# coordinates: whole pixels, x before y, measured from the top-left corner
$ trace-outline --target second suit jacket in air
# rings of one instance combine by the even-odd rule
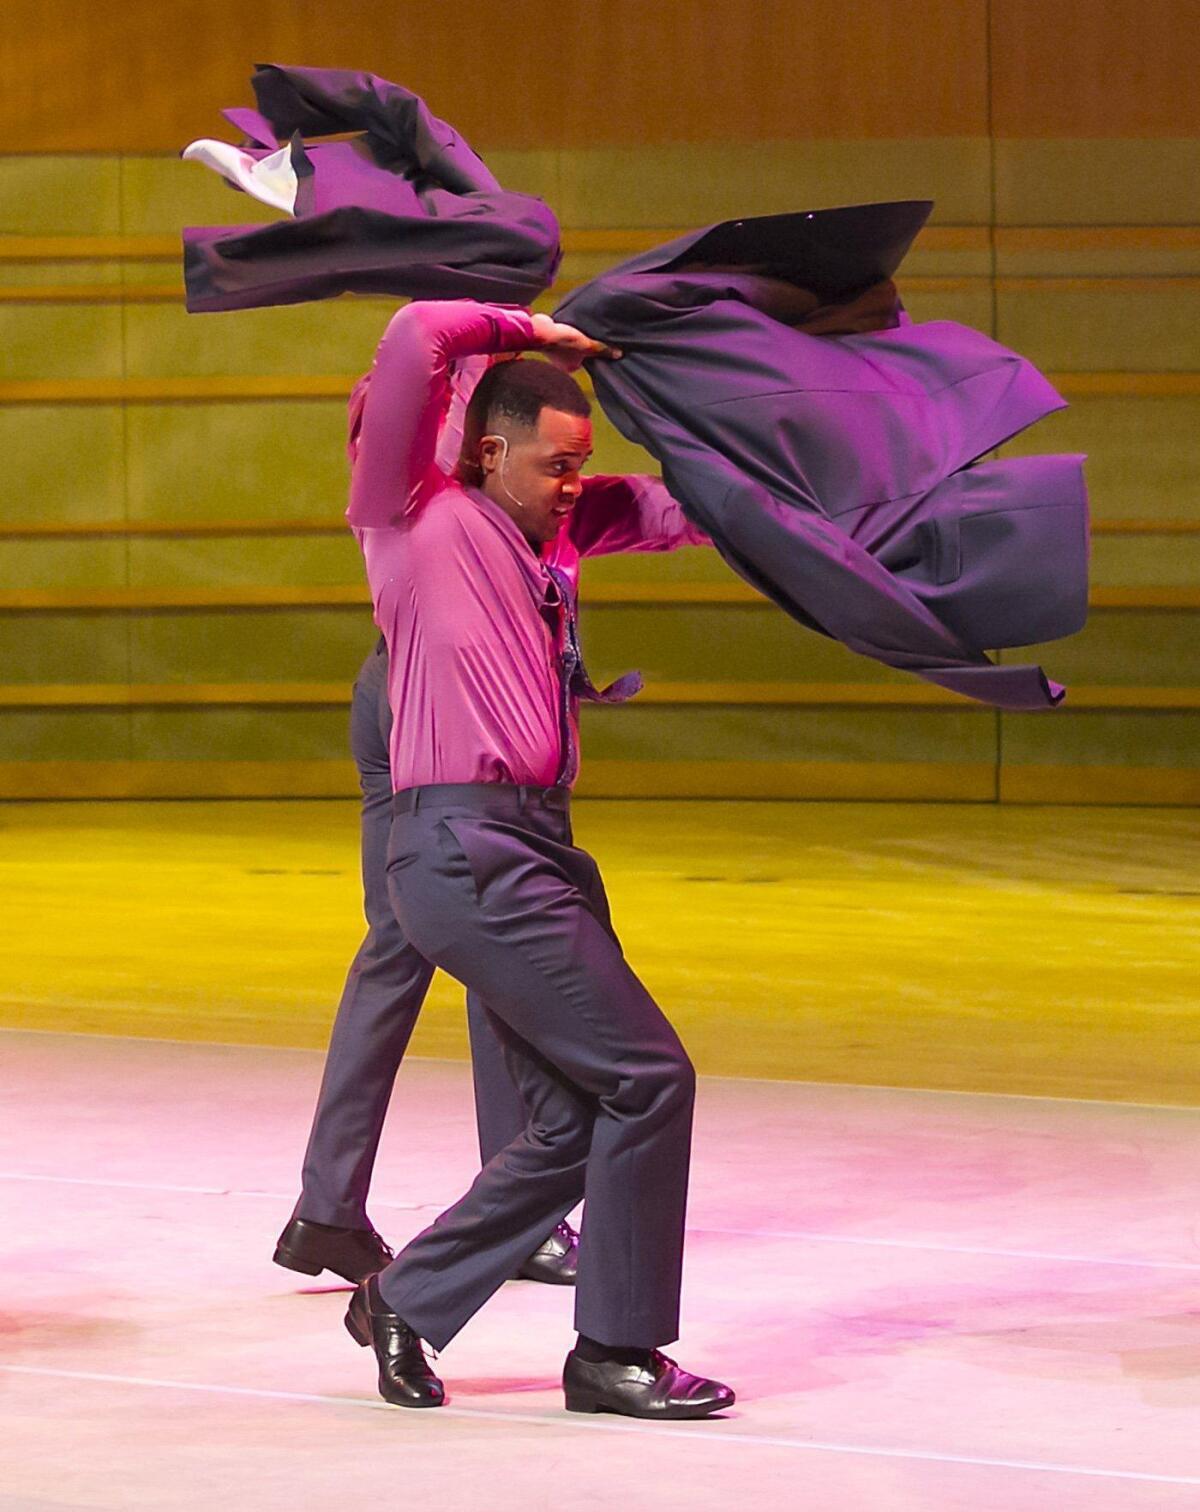
[[[192,312],[231,310],[322,299],[346,292],[379,293],[420,298],[471,297],[484,301],[527,304],[550,286],[560,259],[559,226],[551,209],[534,196],[505,191],[467,143],[410,91],[371,74],[342,70],[259,65],[251,81],[259,109],[224,112],[262,156],[290,139],[292,164],[299,180],[294,219],[263,225],[187,228],[183,234],[187,309]],[[350,140],[309,142],[305,139],[353,132]]]
[[[622,359],[589,364],[599,403],[620,431],[656,457],[671,493],[740,575],[796,618],[866,655],[983,702],[1010,709],[1051,708],[1064,694],[1036,665],[995,666],[984,650],[1038,643],[1072,633],[1086,618],[1088,539],[1082,457],[980,458],[1064,402],[1030,363],[978,332],[952,322],[912,323],[899,309],[883,328],[820,336],[805,328],[802,293],[827,310],[886,285],[931,207],[928,202],[903,202],[721,223],[632,259],[568,295],[555,316],[624,351]]]

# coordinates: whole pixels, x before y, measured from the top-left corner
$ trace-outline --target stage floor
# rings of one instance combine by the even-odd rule
[[[586,801],[577,805],[576,835],[600,860],[627,955],[680,1031],[701,1071],[715,1074],[1190,1103],[1200,1100],[1200,1036],[1195,1029],[1200,967],[1200,814],[1196,810],[1020,808],[965,805]],[[322,1048],[348,963],[362,935],[355,804],[344,801],[205,803],[9,804],[0,811],[0,1025],[196,1040]],[[418,1054],[466,1056],[461,989],[438,978],[413,1046]]]
[[[570,1336],[570,1292],[510,1283],[441,1356],[452,1401],[439,1412],[386,1409],[375,1394],[372,1360],[341,1328],[347,1294],[271,1266],[273,1238],[287,1216],[321,1061],[316,1052],[3,1031],[4,1095],[0,1132],[0,1221],[5,1238],[0,1306],[0,1509],[285,1512],[318,1507],[439,1507],[451,1512],[548,1512],[563,1507],[722,1508],[765,1503],[810,1512],[1186,1512],[1200,1501],[1200,1270],[1196,1194],[1200,1113],[1190,1109],[757,1081],[704,1080],[699,1094],[681,1360],[733,1382],[741,1400],[726,1420],[663,1426],[565,1414],[556,1380]],[[379,1165],[374,1217],[392,1241],[403,1241],[471,1179],[474,1158],[467,1067],[426,1059],[405,1065]]]

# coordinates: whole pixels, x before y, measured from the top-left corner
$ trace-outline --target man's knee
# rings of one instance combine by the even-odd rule
[[[516,1145],[508,1147],[520,1163],[530,1162],[539,1167],[547,1165],[562,1167],[585,1164],[590,1151],[594,1120],[581,1110],[563,1109],[554,1110],[538,1109],[530,1118]]]
[[[680,1042],[677,1046],[671,1061],[670,1085],[673,1099],[681,1105],[691,1106],[694,1102],[696,1090],[696,1074],[694,1066],[688,1054]]]
[[[696,1074],[692,1062],[681,1044],[676,1040],[639,1066],[616,1100],[621,1103],[627,1098],[638,1114],[653,1122],[664,1121],[689,1112],[695,1100]]]

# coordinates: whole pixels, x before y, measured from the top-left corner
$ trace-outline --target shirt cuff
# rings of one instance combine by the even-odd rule
[[[531,315],[523,309],[493,306],[492,310],[496,328],[497,341],[493,350],[497,352],[517,352],[534,349],[542,345],[534,333]]]

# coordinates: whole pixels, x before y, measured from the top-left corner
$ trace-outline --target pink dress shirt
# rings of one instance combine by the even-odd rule
[[[351,488],[347,517],[363,552],[376,623],[387,641],[392,729],[390,756],[393,790],[438,783],[554,784],[563,758],[559,713],[559,637],[542,606],[557,597],[545,564],[551,563],[577,587],[581,556],[708,544],[657,478],[589,476],[566,527],[540,556],[501,507],[451,475],[463,409],[488,355],[538,347],[527,312],[464,300],[412,303],[393,317],[378,348],[369,380],[359,384],[351,401]]]

